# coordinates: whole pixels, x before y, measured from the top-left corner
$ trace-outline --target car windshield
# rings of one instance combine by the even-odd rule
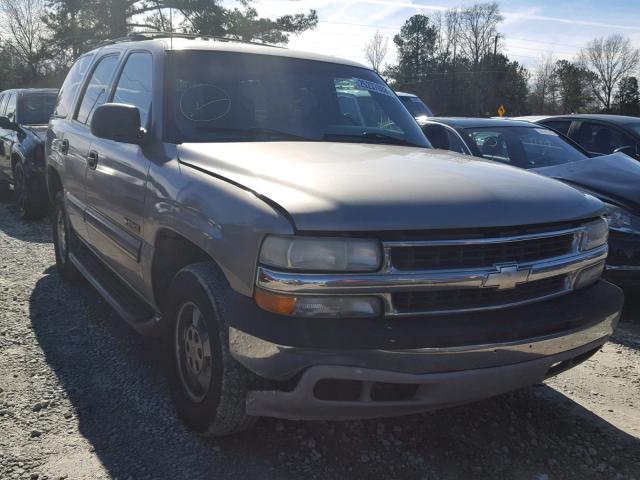
[[[586,159],[589,157],[573,146],[554,131],[546,128],[538,127],[506,126],[502,127],[466,128],[464,132],[477,148],[480,155],[485,158],[528,169],[559,165]]]
[[[325,62],[266,55],[226,52],[181,51],[172,53],[168,68],[169,88],[169,106],[166,112],[170,135],[175,142],[309,141],[377,143],[426,147],[430,146],[416,123],[394,94],[378,75],[368,69]]]
[[[411,114],[412,116],[416,117],[423,116],[432,117],[433,114],[423,101],[419,98],[415,96],[400,96],[399,98]]]
[[[37,93],[35,94],[23,94],[20,99],[18,117],[19,122],[24,125],[47,125],[53,112],[57,98],[57,93]]]

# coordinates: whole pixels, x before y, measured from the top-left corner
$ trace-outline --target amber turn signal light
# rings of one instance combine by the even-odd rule
[[[266,291],[259,288],[256,288],[254,296],[257,305],[263,309],[277,314],[290,315],[294,312],[296,304],[296,298],[292,296],[278,294]]]

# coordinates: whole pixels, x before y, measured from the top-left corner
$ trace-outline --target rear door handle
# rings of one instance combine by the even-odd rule
[[[94,169],[94,171],[97,167],[98,160],[99,156],[97,151],[93,150],[92,150],[88,153],[87,160],[87,165],[90,169]]]

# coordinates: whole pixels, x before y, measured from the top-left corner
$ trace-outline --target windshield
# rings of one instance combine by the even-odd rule
[[[169,106],[167,110],[168,131],[176,142],[312,141],[383,143],[429,147],[428,142],[413,119],[387,85],[372,71],[362,68],[324,62],[265,55],[225,52],[180,51],[172,53],[169,69]]]
[[[414,96],[400,96],[399,98],[411,114],[412,116],[417,117],[423,116],[432,117],[433,114],[423,101],[419,98]]]
[[[503,126],[505,127],[469,128],[463,130],[477,148],[479,155],[488,159],[498,161],[522,168],[531,169],[564,164],[589,158],[583,153],[574,147],[555,132],[549,129],[537,127]]]
[[[19,123],[25,125],[44,125],[48,124],[57,100],[57,94],[53,93],[38,93],[36,94],[23,94],[20,98],[18,117]]]

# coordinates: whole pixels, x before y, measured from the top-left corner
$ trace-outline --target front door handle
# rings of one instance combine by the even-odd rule
[[[87,165],[90,169],[94,169],[94,171],[97,167],[98,159],[98,152],[94,150],[91,150],[88,155],[87,158]]]

